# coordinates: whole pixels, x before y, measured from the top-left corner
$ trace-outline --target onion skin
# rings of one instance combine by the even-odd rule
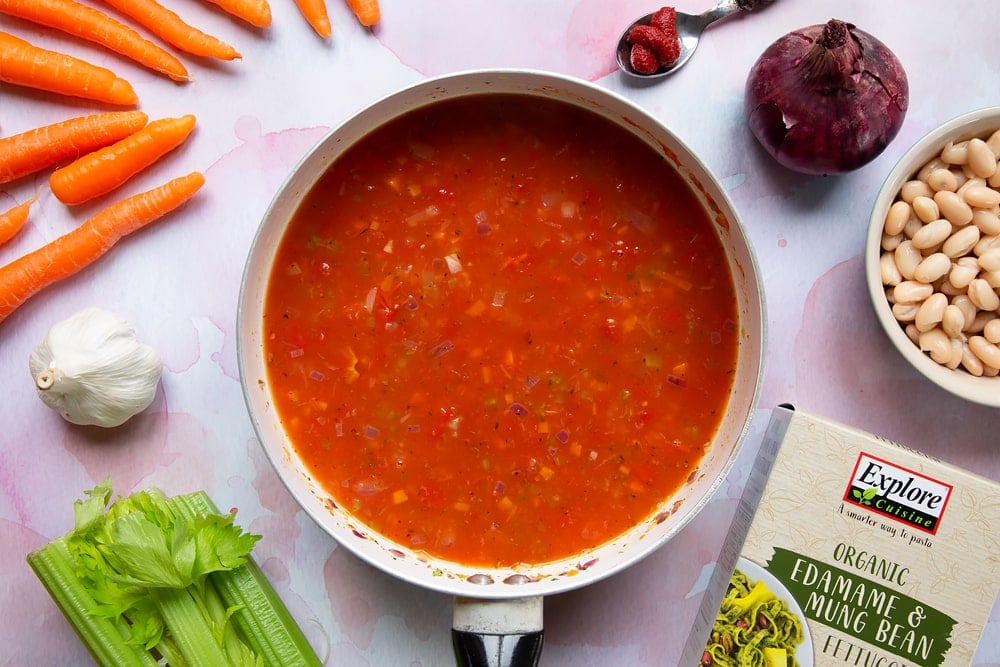
[[[768,152],[782,165],[797,172],[813,175],[839,174],[859,168],[881,154],[901,128],[908,107],[909,89],[905,71],[893,52],[880,41],[849,23],[832,18],[827,24],[806,27],[784,35],[766,49],[751,68],[745,89],[745,111],[751,131]]]

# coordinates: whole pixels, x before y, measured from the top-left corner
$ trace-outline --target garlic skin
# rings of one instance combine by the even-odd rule
[[[44,338],[29,355],[29,366],[39,398],[73,424],[112,427],[120,425],[149,406],[154,398],[163,367],[155,350],[139,341],[131,324],[121,316],[99,308],[86,308],[52,326]]]

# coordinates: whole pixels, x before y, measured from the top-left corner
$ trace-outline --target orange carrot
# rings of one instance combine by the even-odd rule
[[[376,24],[380,19],[380,8],[378,0],[347,0],[347,4],[354,13],[359,21],[364,26],[369,27]]]
[[[300,12],[314,30],[321,38],[326,39],[330,37],[332,33],[332,28],[329,18],[325,0],[294,0]]]
[[[144,126],[149,118],[142,111],[122,111],[101,113],[73,118],[5,137],[0,137],[0,184],[23,177],[64,161],[69,160],[111,144],[135,132]]]
[[[270,6],[266,0],[208,0],[227,13],[240,19],[258,28],[265,28],[270,26],[272,19]]]
[[[204,183],[204,176],[197,171],[117,202],[100,211],[77,227],[64,235],[0,268],[0,323],[31,297],[51,285],[74,275],[100,258],[124,237],[159,219],[191,198]]]
[[[50,177],[50,189],[57,199],[66,205],[77,205],[112,191],[185,141],[195,126],[196,118],[191,114],[176,118],[165,118],[153,121],[144,128],[113,144],[85,155],[53,172]]]
[[[131,106],[137,104],[138,99],[129,83],[118,77],[111,71],[65,54],[44,49],[7,33],[0,31],[0,81],[61,94],[121,105]]]
[[[153,42],[147,40],[129,26],[96,9],[72,0],[0,0],[0,11],[101,45],[131,59],[148,68],[166,75],[177,82],[189,80],[188,72],[179,59]]]
[[[235,48],[213,36],[207,34],[188,24],[176,13],[160,4],[157,0],[104,0],[104,2],[179,50],[193,55],[211,57],[224,60],[241,59],[241,55]]]
[[[0,244],[4,244],[16,235],[24,225],[27,219],[29,210],[31,206],[37,199],[37,194],[23,203],[15,206],[3,213],[0,213]]]

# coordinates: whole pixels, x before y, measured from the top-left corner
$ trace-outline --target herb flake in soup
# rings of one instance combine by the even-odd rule
[[[334,162],[301,203],[280,242],[265,296],[264,344],[269,384],[277,413],[301,460],[334,501],[371,529],[407,547],[453,562],[492,567],[551,562],[603,544],[649,517],[693,473],[718,428],[731,393],[736,366],[739,326],[734,283],[721,241],[702,205],[667,160],[633,135],[595,114],[559,101],[510,95],[480,95],[437,102],[398,118],[368,134]]]

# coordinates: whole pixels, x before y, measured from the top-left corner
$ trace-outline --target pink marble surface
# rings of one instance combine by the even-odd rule
[[[996,0],[944,4],[923,0],[781,0],[761,13],[712,27],[692,61],[678,75],[652,86],[635,86],[613,70],[613,41],[626,20],[660,6],[647,1],[564,0],[491,2],[382,0],[383,21],[372,33],[359,27],[341,0],[328,0],[335,34],[327,43],[314,37],[290,0],[272,1],[273,27],[250,31],[209,6],[192,0],[169,0],[166,4],[241,50],[244,60],[226,64],[186,58],[195,81],[179,86],[100,50],[3,16],[0,28],[104,64],[132,81],[150,118],[196,113],[200,124],[189,143],[124,188],[133,193],[195,168],[205,172],[209,184],[182,212],[124,242],[97,265],[30,301],[0,326],[0,617],[0,665],[68,665],[88,662],[74,635],[23,561],[27,552],[71,527],[73,501],[109,474],[121,493],[155,484],[171,494],[206,489],[221,507],[239,507],[239,522],[262,536],[257,559],[312,639],[328,650],[330,665],[449,665],[451,600],[397,581],[347,554],[300,512],[262,455],[244,406],[236,367],[235,310],[243,262],[258,221],[289,169],[327,130],[386,93],[426,77],[472,68],[524,66],[579,76],[633,99],[667,124],[716,173],[740,211],[758,256],[768,308],[767,362],[759,407],[746,449],[716,499],[668,545],[619,576],[546,600],[544,665],[674,665],[772,405],[786,401],[888,437],[1000,480],[999,413],[949,396],[918,377],[888,345],[866,301],[861,257],[869,209],[884,176],[910,144],[937,124],[964,112],[999,103],[1000,49]],[[768,158],[749,135],[742,114],[743,87],[749,67],[765,46],[789,30],[835,18],[852,21],[894,49],[909,73],[912,104],[901,133],[883,155],[859,171],[836,178],[804,178],[785,171]],[[72,427],[35,398],[26,357],[51,324],[90,304],[116,310],[134,323],[141,338],[158,349],[166,368],[151,409],[116,430]],[[0,187],[0,210],[40,193],[27,227],[0,251],[3,263],[66,231],[95,210],[93,205],[69,210],[52,197],[43,176]],[[0,85],[0,133],[6,135],[91,110],[93,105]],[[1000,612],[995,611],[977,655],[976,666],[1000,665]],[[702,11],[708,1],[677,0],[679,10]]]

